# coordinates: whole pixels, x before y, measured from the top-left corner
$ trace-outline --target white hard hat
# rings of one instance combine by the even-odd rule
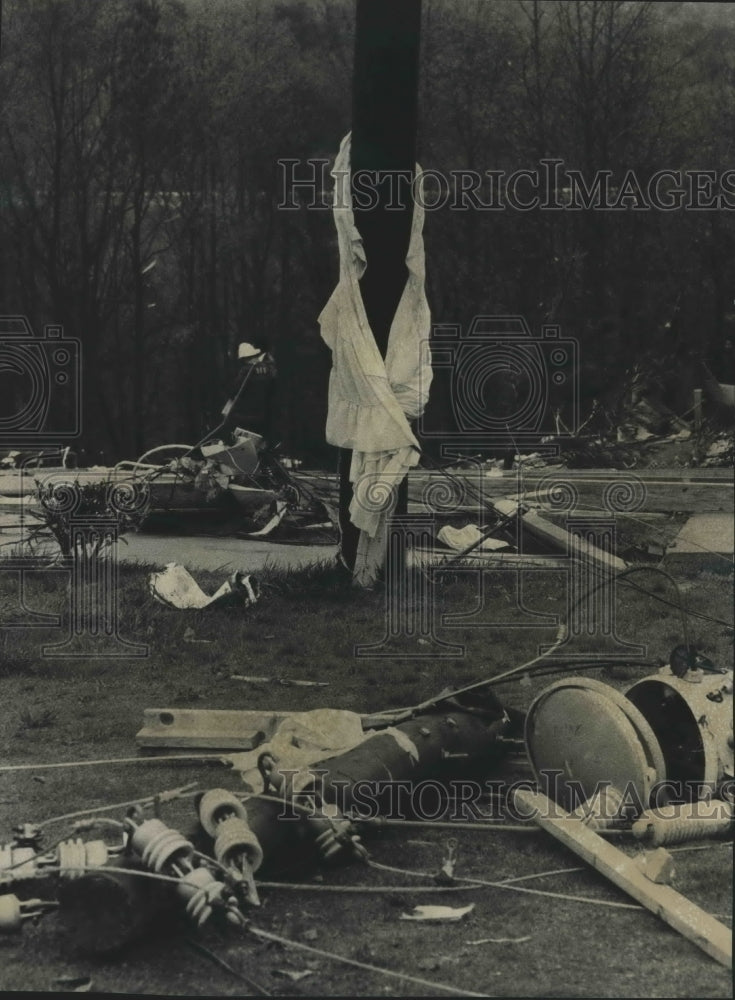
[[[257,356],[265,352],[248,342],[241,342],[238,347],[238,359],[241,360]]]

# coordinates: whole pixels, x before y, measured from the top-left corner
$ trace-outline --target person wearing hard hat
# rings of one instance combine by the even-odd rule
[[[268,442],[273,443],[275,408],[275,395],[277,370],[273,356],[268,352],[248,342],[241,342],[238,347],[238,369],[232,398],[223,411],[224,421],[223,430],[230,431],[237,427],[260,435]]]

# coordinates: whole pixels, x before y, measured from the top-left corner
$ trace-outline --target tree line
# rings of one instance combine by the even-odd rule
[[[236,344],[245,338],[272,350],[278,364],[280,429],[284,450],[291,455],[332,462],[323,440],[330,355],[320,339],[317,318],[337,278],[336,242],[329,210],[283,209],[283,160],[297,160],[305,177],[307,161],[331,159],[349,126],[354,13],[349,0],[6,0],[0,12],[0,309],[4,315],[26,314],[37,332],[51,322],[81,342],[82,436],[79,443],[89,460],[130,458],[159,443],[196,440],[216,422],[231,385]],[[735,23],[730,11],[717,5],[586,0],[492,3],[485,0],[423,0],[419,162],[464,191],[426,213],[427,289],[435,323],[467,326],[479,314],[523,315],[534,332],[550,322],[578,341],[582,410],[618,391],[634,363],[655,359],[668,401],[684,412],[702,360],[724,381],[733,381],[735,208]],[[435,428],[451,425],[450,387],[438,377],[428,419]],[[515,203],[487,209],[519,170]],[[602,176],[618,206],[594,205],[594,186]],[[647,183],[666,172],[656,190],[667,207],[649,203]],[[568,170],[577,188],[590,205],[571,205]],[[543,197],[533,200],[534,180],[545,168]]]

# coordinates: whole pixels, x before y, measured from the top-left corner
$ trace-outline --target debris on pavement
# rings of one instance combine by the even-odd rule
[[[167,606],[179,609],[210,609],[214,607],[232,606],[248,608],[256,604],[260,597],[260,587],[256,578],[242,571],[237,571],[210,596],[204,593],[186,568],[180,564],[173,562],[167,564],[164,570],[152,573],[149,577],[149,589],[154,598]]]

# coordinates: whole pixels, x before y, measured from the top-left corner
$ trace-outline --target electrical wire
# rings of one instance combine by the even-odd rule
[[[367,963],[295,941],[251,925],[246,927],[244,931],[262,940],[275,942],[302,951],[365,971],[396,979],[434,990],[438,990],[455,995],[465,997],[488,997],[488,994],[458,989],[449,985],[405,974]]]
[[[556,641],[543,652],[537,656],[500,674],[482,679],[441,695],[433,697],[415,705],[375,713],[374,718],[384,718],[395,723],[397,719],[410,717],[427,709],[433,708],[450,698],[454,698],[480,689],[497,685],[524,672],[530,672],[530,668],[547,659],[562,646],[566,639],[567,625],[563,624],[558,628]],[[600,588],[617,582],[618,580],[637,573],[650,572],[658,573],[666,578],[674,587],[679,600],[680,621],[685,645],[690,646],[690,637],[680,589],[675,579],[666,571],[659,567],[649,566],[633,566],[620,571],[610,579],[604,578],[591,587],[570,608],[570,615],[583,601],[588,599]],[[608,658],[608,663],[622,663],[627,661],[622,658]]]
[[[414,820],[394,819],[379,817],[372,819],[361,820],[359,816],[347,816],[349,820],[358,824],[373,825],[379,828],[387,826],[414,828],[432,828],[450,830],[469,830],[473,832],[481,831],[486,834],[489,830],[495,831],[518,833],[536,833],[541,829],[531,822],[524,824],[516,824],[506,823],[501,820],[479,820],[475,822],[424,820]],[[609,836],[618,836],[627,834],[631,831],[627,829],[607,829],[596,832]]]
[[[63,841],[67,839],[66,835],[60,837],[42,850],[35,853],[30,857],[10,865],[3,866],[0,870],[0,877],[5,872],[14,870],[44,857],[57,848]]]
[[[256,884],[258,889],[280,889],[297,891],[372,894],[399,893],[426,893],[451,892],[464,892],[483,889],[482,885],[410,886],[390,886],[338,885],[306,883],[291,883],[264,881],[258,881]]]
[[[459,878],[455,877],[455,881],[462,882],[468,885],[484,886],[572,901],[608,907],[640,910],[644,908],[637,905],[597,899],[595,898],[528,888],[513,884],[513,882],[522,880],[533,876],[523,876],[512,879],[497,881],[492,881],[472,876]],[[368,866],[381,870],[403,875],[418,877],[433,878],[432,873],[415,871],[394,866],[390,866],[368,860]]]
[[[0,772],[12,772],[34,770],[121,764],[144,764],[177,761],[198,762],[211,760],[219,762],[226,766],[230,767],[231,763],[226,754],[214,754],[161,755],[150,757],[132,757],[88,760],[34,764],[0,765]]]
[[[256,995],[272,996],[272,994],[263,986],[237,970],[223,959],[199,942],[188,938],[183,938],[184,943],[192,949],[200,953],[225,970],[233,975],[252,989],[256,991]]]
[[[109,872],[152,879],[165,882],[172,884],[179,885],[181,880],[175,877],[156,872],[127,868],[123,866],[115,866],[105,863],[103,866],[93,867],[66,865],[63,870],[66,872],[74,871],[83,874],[102,874]],[[49,866],[48,871],[57,871],[61,872],[62,869],[56,866]]]
[[[687,616],[694,617],[724,626],[731,630],[735,629],[734,624],[688,607],[684,609]],[[623,585],[644,594],[661,603],[671,607],[677,608],[680,606],[662,596],[637,585],[626,580]]]
[[[193,790],[199,783],[191,783],[178,789],[168,790],[133,800],[95,807],[45,819],[35,825],[41,828],[62,821],[95,815],[108,810],[128,808],[136,805],[145,806],[153,804],[157,800],[164,802],[171,801],[175,798],[183,797],[188,794],[197,794]]]

